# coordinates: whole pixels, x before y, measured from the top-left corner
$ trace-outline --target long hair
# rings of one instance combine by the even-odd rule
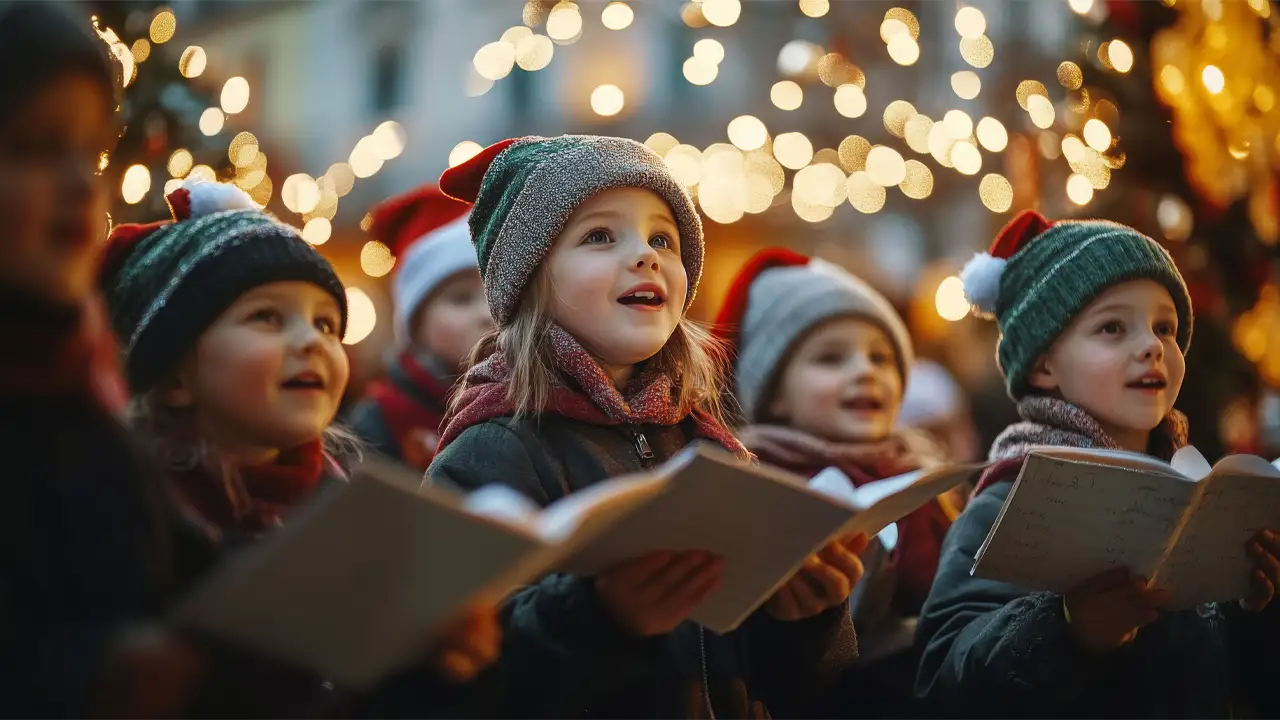
[[[467,371],[499,351],[509,360],[510,374],[506,389],[507,399],[514,405],[517,418],[540,413],[545,406],[554,387],[565,385],[565,376],[555,365],[549,330],[553,324],[550,308],[555,288],[543,265],[524,292],[511,318],[503,325],[489,331],[475,347],[466,365]],[[658,352],[646,362],[646,369],[671,374],[677,381],[674,403],[687,410],[699,409],[724,424],[725,419],[725,373],[728,355],[725,345],[704,326],[682,316],[670,338]],[[460,385],[450,402],[448,415],[452,416],[458,410],[469,381],[465,370]]]

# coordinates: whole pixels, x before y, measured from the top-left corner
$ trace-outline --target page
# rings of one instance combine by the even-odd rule
[[[572,547],[565,547],[565,553],[571,553],[578,545],[590,541],[594,536],[640,505],[649,502],[663,491],[672,474],[687,465],[688,459],[676,460],[670,468],[611,479],[573,493],[557,501],[544,510],[536,526],[541,537],[548,542],[567,543]]]
[[[857,488],[855,502],[857,514],[842,528],[842,532],[865,534],[869,537],[877,535],[881,530],[930,502],[958,485],[977,478],[985,468],[987,464],[965,464],[913,472],[879,481],[869,483]]]
[[[1031,449],[1030,454],[1044,457],[1123,468],[1160,475],[1178,476],[1183,474],[1171,464],[1149,455],[1121,450],[1092,449],[1054,446],[1036,446]]]
[[[809,554],[822,546],[848,518],[848,510],[807,489],[802,479],[788,474],[740,462],[726,452],[705,446],[687,448],[670,462],[679,469],[656,498],[622,518],[560,565],[566,571],[590,576],[617,563],[658,550],[705,550],[719,555],[726,560],[723,585],[691,616],[715,632],[725,633],[734,629],[794,573]]]
[[[395,476],[403,471],[366,464],[350,483],[333,488],[287,520],[282,530],[262,539],[231,560],[179,607],[178,621],[317,672],[359,690],[415,660],[441,625],[469,602],[478,599],[497,601],[509,588],[526,580],[539,569],[527,567],[527,559],[535,556],[542,543],[520,529],[466,513],[460,495],[434,486],[411,492]]]
[[[1134,573],[1149,577],[1195,491],[1196,483],[1170,475],[1153,474],[1087,462],[1076,462],[1035,454],[1031,455],[977,559],[974,575],[1034,589],[1064,591],[1095,575],[1114,567],[1126,567]]]
[[[1191,608],[1200,603],[1238,600],[1248,593],[1252,565],[1245,546],[1257,532],[1264,529],[1280,529],[1280,471],[1260,458],[1234,455],[1221,461],[1203,482],[1204,488],[1195,510],[1158,575],[1159,584],[1170,588],[1173,593],[1172,606],[1176,609]]]

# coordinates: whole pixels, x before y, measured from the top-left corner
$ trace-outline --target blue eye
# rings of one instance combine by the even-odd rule
[[[584,244],[603,244],[611,242],[613,239],[607,230],[598,229],[592,231],[586,235],[583,241]]]
[[[669,236],[665,234],[657,234],[650,238],[650,245],[658,249],[674,250],[676,245],[675,241]]]

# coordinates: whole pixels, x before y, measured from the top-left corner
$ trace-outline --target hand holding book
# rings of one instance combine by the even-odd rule
[[[776,619],[786,621],[798,620],[814,616],[845,601],[863,575],[863,566],[859,556],[867,547],[868,539],[864,534],[859,533],[835,539],[808,558],[800,569],[766,603],[765,610]]]
[[[638,637],[649,637],[670,632],[689,617],[692,613],[723,582],[723,560],[707,552],[694,550],[681,552],[657,551],[617,564],[596,576],[595,586],[601,600],[625,630]]]
[[[1273,530],[1263,530],[1256,534],[1249,544],[1247,550],[1253,567],[1250,579],[1251,592],[1241,603],[1244,608],[1252,612],[1259,612],[1266,608],[1274,598],[1280,585],[1280,546],[1280,537]]]
[[[1085,581],[1064,595],[1064,610],[1074,638],[1079,646],[1092,652],[1103,652],[1115,649],[1133,640],[1142,626],[1155,621],[1159,615],[1159,609],[1169,602],[1169,593],[1164,590],[1148,588],[1146,578],[1131,576],[1127,569],[1117,568],[1102,573]]]

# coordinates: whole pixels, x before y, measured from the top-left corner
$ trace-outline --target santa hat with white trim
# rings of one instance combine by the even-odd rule
[[[1101,220],[1050,221],[1032,210],[1023,210],[1000,232],[987,253],[978,253],[966,265],[960,275],[967,298],[979,316],[996,319],[1001,333],[996,355],[1010,395],[1016,400],[1030,392],[1029,378],[1035,364],[1079,312],[1109,287],[1135,279],[1150,279],[1164,286],[1169,292],[1179,316],[1177,342],[1184,354],[1190,345],[1193,321],[1191,300],[1185,284],[1169,253],[1152,239],[1127,226]]]
[[[115,227],[111,232],[99,276],[114,330],[123,346],[126,375],[133,393],[144,393],[167,373],[174,370],[202,333],[241,295],[259,285],[285,281],[309,282],[329,293],[339,305],[341,320],[338,335],[346,330],[346,291],[330,263],[302,238],[298,230],[263,211],[241,190],[233,185],[189,180],[166,197],[173,218],[145,225],[128,224]]]
[[[430,297],[445,281],[466,270],[478,270],[478,263],[468,227],[469,205],[446,195],[435,186],[427,185],[384,201],[371,211],[370,233],[389,247],[398,260],[392,284],[397,339],[403,346],[412,342],[412,323],[415,315]]]

